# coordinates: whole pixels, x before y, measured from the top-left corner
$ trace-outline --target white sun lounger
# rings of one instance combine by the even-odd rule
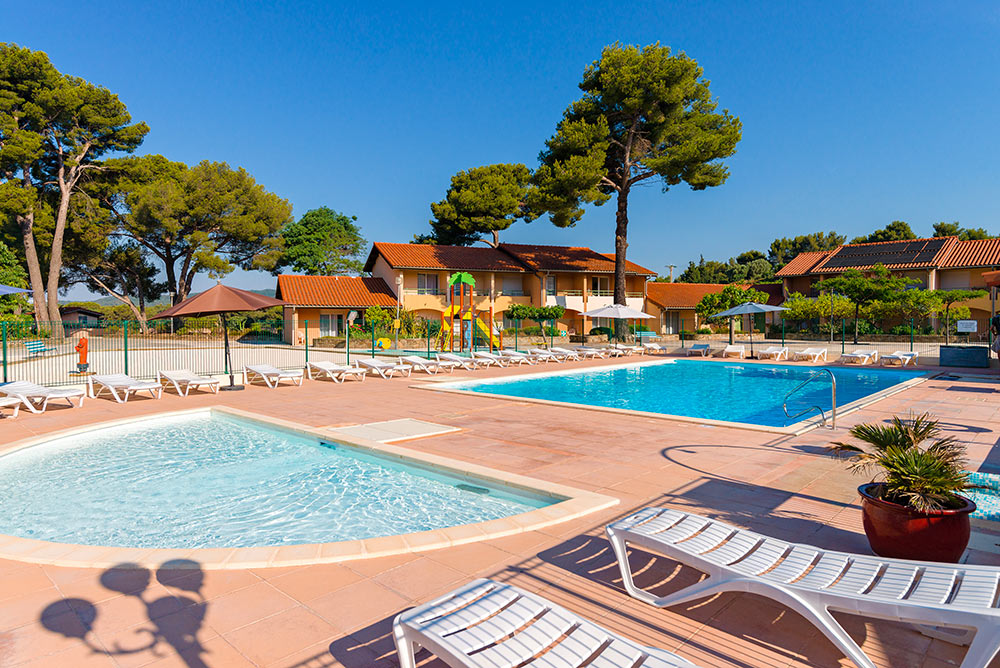
[[[336,383],[342,383],[347,377],[352,376],[363,382],[367,374],[367,370],[355,365],[341,365],[330,361],[322,360],[318,361],[312,361],[308,363],[305,370],[309,379],[313,381],[315,372],[317,378],[328,377]]]
[[[593,354],[587,354],[579,352],[579,349],[571,349],[559,347],[550,347],[549,351],[556,354],[565,356],[565,359],[569,360],[578,361],[584,358],[597,356]]]
[[[773,359],[776,361],[783,359],[788,360],[789,349],[785,347],[772,346],[758,352],[758,359]]]
[[[452,372],[455,368],[463,366],[461,363],[449,360],[429,359],[414,355],[412,356],[404,356],[400,358],[401,362],[412,365],[414,369],[419,369],[427,373],[432,375],[436,374],[440,371]]]
[[[487,366],[495,365],[497,366],[504,367],[509,366],[510,360],[487,352],[473,351],[471,353],[472,357],[478,361],[483,363]]]
[[[158,399],[162,397],[163,385],[158,381],[139,381],[125,374],[109,374],[103,375],[99,374],[87,377],[89,395],[95,399],[106,390],[118,403],[126,403],[130,395],[147,390],[153,399]]]
[[[562,363],[569,357],[565,354],[540,348],[532,348],[527,351],[528,355],[541,362],[553,362]]]
[[[877,350],[870,350],[858,349],[848,353],[842,354],[839,361],[846,363],[858,363],[861,365],[878,362],[879,356]]]
[[[424,647],[451,668],[510,668],[523,665],[527,668],[568,668],[585,665],[591,668],[696,668],[694,664],[668,651],[646,647],[606,630],[539,596],[511,585],[484,579],[477,579],[444,596],[399,614],[393,622],[393,633],[398,653],[400,668],[416,668],[415,650]]]
[[[609,349],[605,348],[597,348],[585,346],[576,348],[577,353],[582,356],[588,358],[603,358],[609,356]]]
[[[436,358],[440,361],[454,362],[466,370],[474,370],[478,369],[479,363],[474,359],[469,357],[465,357],[452,353],[436,353]]]
[[[918,360],[919,352],[915,351],[900,351],[898,350],[889,355],[884,355],[880,357],[881,362],[884,367],[888,361],[894,363],[898,362],[900,366],[906,366],[911,363],[916,367]]]
[[[12,413],[11,418],[17,418],[22,401],[22,400],[16,397],[8,396],[0,398],[0,409],[9,407],[12,408]]]
[[[710,344],[705,343],[703,344],[696,343],[691,345],[692,346],[686,349],[686,356],[691,356],[697,354],[699,354],[704,357],[707,357],[711,351]]]
[[[744,345],[740,344],[736,344],[734,345],[728,345],[723,349],[722,354],[724,358],[735,355],[742,360],[746,357],[746,350]]]
[[[213,393],[218,393],[220,384],[218,380],[213,378],[199,375],[188,369],[183,369],[179,370],[161,370],[157,372],[157,381],[164,387],[172,386],[179,396],[188,396],[189,392],[192,388],[207,387]]]
[[[268,364],[259,364],[244,366],[243,377],[244,384],[250,384],[254,379],[258,377],[264,380],[266,386],[270,388],[276,388],[282,380],[289,380],[295,385],[302,386],[304,375],[304,369],[283,370]]]
[[[828,361],[827,356],[827,349],[823,348],[807,348],[800,351],[795,351],[793,354],[793,359],[798,361],[799,360],[807,359],[813,362],[819,362],[821,357],[824,362]]]
[[[628,345],[620,343],[614,343],[611,347],[624,352],[626,356],[634,354],[639,354],[641,357],[646,352],[646,348],[641,345]]]
[[[668,352],[668,347],[658,343],[652,342],[643,342],[641,345],[647,352],[660,354]]]
[[[511,363],[534,365],[536,361],[533,357],[528,355],[528,354],[513,350],[499,350],[497,354]]]
[[[406,376],[410,376],[414,367],[409,364],[389,362],[373,358],[360,358],[356,360],[360,366],[374,372],[384,379],[391,379],[397,372]]]
[[[934,628],[921,629],[928,635],[964,644],[974,629],[975,635],[961,667],[982,668],[1000,651],[1000,610],[995,606],[1000,592],[1000,567],[910,561],[858,554],[828,551],[808,545],[792,543],[748,531],[723,522],[671,509],[647,508],[606,527],[620,568],[625,589],[631,596],[657,607],[668,607],[726,592],[746,592],[767,597],[791,608],[811,622],[860,668],[876,667],[830,613],[835,611],[932,627],[957,627],[966,633],[954,634]],[[650,550],[706,573],[708,578],[661,598],[637,587],[633,581],[627,554],[628,543]]]
[[[50,400],[57,399],[65,399],[72,408],[73,404],[72,399],[79,397],[78,405],[82,407],[86,392],[80,389],[70,388],[50,388],[26,381],[13,381],[0,386],[0,391],[6,395],[20,400],[23,405],[32,413],[44,413]]]

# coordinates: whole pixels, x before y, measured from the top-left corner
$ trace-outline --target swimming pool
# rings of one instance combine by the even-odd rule
[[[788,410],[793,415],[807,407],[817,405],[829,411],[831,401],[828,375],[814,367],[686,360],[665,360],[607,367],[444,384],[444,388],[511,397],[527,398],[772,427],[785,427],[792,424],[781,408],[786,394],[809,377],[820,375],[820,379],[799,391],[789,401]],[[920,372],[868,367],[830,367],[837,381],[838,408],[924,375]]]
[[[0,456],[0,534],[62,543],[150,548],[233,548],[334,542],[410,533],[504,518],[554,504],[564,499],[375,454],[347,445],[216,412],[199,413],[150,419],[59,438]]]

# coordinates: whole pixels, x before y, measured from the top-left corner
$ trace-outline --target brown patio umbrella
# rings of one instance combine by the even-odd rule
[[[243,385],[234,385],[234,376],[231,361],[227,321],[227,313],[254,311],[275,306],[286,305],[286,302],[249,291],[225,286],[220,283],[204,292],[187,299],[156,315],[153,319],[160,319],[185,316],[190,317],[202,317],[210,315],[220,315],[224,332],[224,351],[226,367],[229,371],[230,384],[220,389],[227,390],[243,390]]]

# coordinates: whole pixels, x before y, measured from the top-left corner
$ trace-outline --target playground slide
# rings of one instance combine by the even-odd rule
[[[493,347],[498,349],[502,347],[500,340],[495,336],[480,318],[476,318],[476,323],[479,329],[489,337],[492,343]]]

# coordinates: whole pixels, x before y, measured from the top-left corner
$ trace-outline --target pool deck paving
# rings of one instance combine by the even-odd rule
[[[824,451],[830,441],[843,440],[850,425],[928,410],[940,418],[945,431],[967,443],[971,469],[1000,470],[1000,383],[944,378],[930,380],[842,417],[835,433],[821,428],[794,436],[485,397],[433,392],[410,387],[425,378],[419,373],[410,378],[342,383],[306,381],[302,387],[252,387],[243,392],[131,400],[124,406],[105,399],[88,400],[82,409],[54,407],[42,416],[23,412],[17,420],[2,420],[1,444],[103,421],[222,404],[316,427],[340,427],[407,417],[461,429],[456,432],[401,442],[403,447],[617,497],[620,505],[538,530],[424,552],[328,564],[239,570],[85,569],[0,560],[0,666],[266,666],[304,668],[343,666],[397,666],[390,621],[400,610],[438,596],[475,577],[490,577],[530,589],[609,629],[642,643],[673,651],[704,667],[852,666],[807,620],[770,600],[746,594],[727,594],[661,611],[625,595],[603,528],[609,522],[651,504],[687,509],[778,537],[838,550],[868,553],[855,489],[862,481]],[[837,615],[878,667],[942,668],[959,664],[965,649],[924,636],[902,624]],[[635,550],[634,565],[657,592],[667,592],[699,575],[667,559]],[[1000,565],[1000,536],[981,529],[963,559],[971,563]],[[543,370],[633,362],[632,358],[532,367]],[[525,367],[461,373],[470,378],[525,373]],[[421,666],[444,665],[423,654]]]

